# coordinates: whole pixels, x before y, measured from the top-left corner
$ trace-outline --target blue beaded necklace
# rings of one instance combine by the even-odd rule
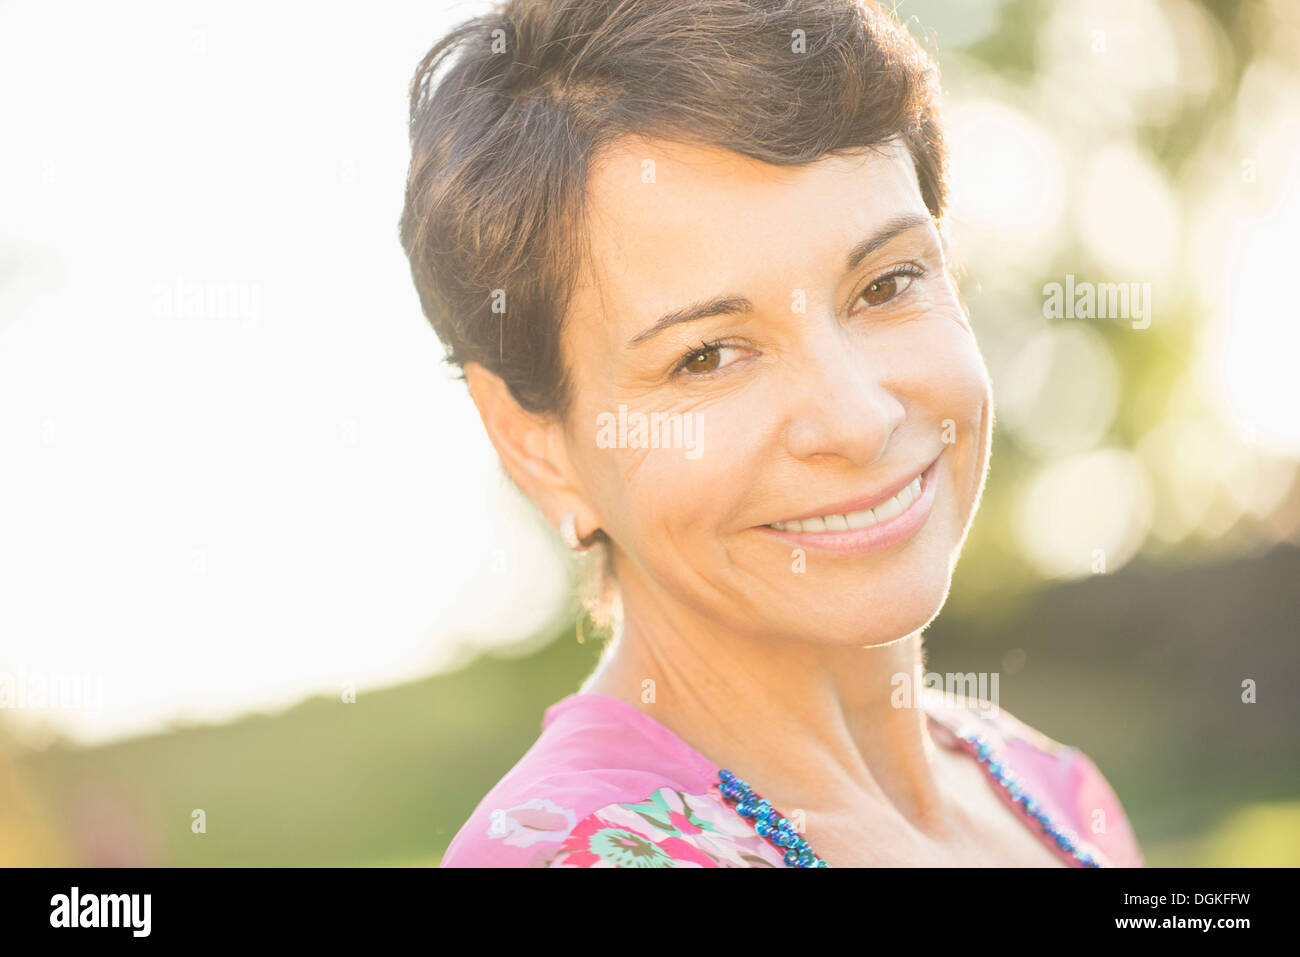
[[[815,854],[806,840],[795,829],[791,821],[758,794],[745,782],[726,769],[718,769],[719,791],[741,817],[752,820],[757,833],[783,852],[784,863],[790,867],[830,867],[828,863]],[[994,782],[1064,851],[1069,853],[1078,866],[1098,868],[1104,866],[1080,844],[1072,831],[1053,822],[1036,799],[1029,795],[1006,765],[994,755],[992,742],[984,735],[964,727],[956,732],[968,752],[977,759]]]
[[[829,867],[829,864],[815,855],[806,841],[794,828],[793,823],[753,791],[748,784],[725,769],[719,769],[720,791],[725,799],[735,802],[734,810],[742,817],[754,820],[755,831],[779,849],[784,849],[784,864],[794,867]]]

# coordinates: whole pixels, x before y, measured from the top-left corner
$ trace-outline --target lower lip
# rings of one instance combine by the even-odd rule
[[[862,529],[813,533],[780,531],[769,526],[760,526],[759,530],[798,547],[842,554],[860,554],[883,550],[910,539],[923,525],[931,511],[935,497],[934,480],[938,459],[922,473],[921,493],[902,513],[888,520]]]

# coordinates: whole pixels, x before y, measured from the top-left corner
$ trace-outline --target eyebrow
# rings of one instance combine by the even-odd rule
[[[664,314],[651,326],[635,336],[629,342],[629,346],[636,346],[656,335],[668,327],[712,316],[744,314],[752,311],[754,307],[752,301],[745,297],[724,295],[673,310]]]
[[[747,314],[755,309],[753,302],[744,296],[732,295],[721,295],[666,312],[650,326],[632,338],[628,343],[629,347],[637,346],[670,327],[714,316]],[[846,257],[846,271],[851,271],[870,255],[886,245],[900,234],[921,225],[930,225],[933,221],[930,216],[917,213],[909,213],[897,216],[887,222],[874,233],[853,247]]]
[[[930,216],[917,213],[910,213],[897,216],[885,223],[878,231],[855,246],[848,256],[846,262],[846,271],[851,271],[870,255],[887,244],[900,234],[921,225],[930,225],[933,221]]]

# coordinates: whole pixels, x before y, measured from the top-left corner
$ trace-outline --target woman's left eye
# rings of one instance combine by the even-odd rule
[[[707,375],[732,363],[722,361],[722,352],[740,352],[740,349],[719,343],[704,343],[698,348],[682,357],[674,370],[678,373],[684,373],[690,375]]]
[[[858,298],[870,306],[882,305],[902,294],[923,272],[915,267],[900,267],[874,280],[866,286]]]

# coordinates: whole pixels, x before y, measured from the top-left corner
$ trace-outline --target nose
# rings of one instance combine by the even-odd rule
[[[806,341],[799,357],[788,368],[790,379],[783,383],[787,398],[786,447],[793,457],[802,460],[834,456],[860,466],[873,465],[889,446],[893,435],[906,416],[906,406],[890,388],[886,374],[863,344],[853,342],[841,329],[829,329]]]

